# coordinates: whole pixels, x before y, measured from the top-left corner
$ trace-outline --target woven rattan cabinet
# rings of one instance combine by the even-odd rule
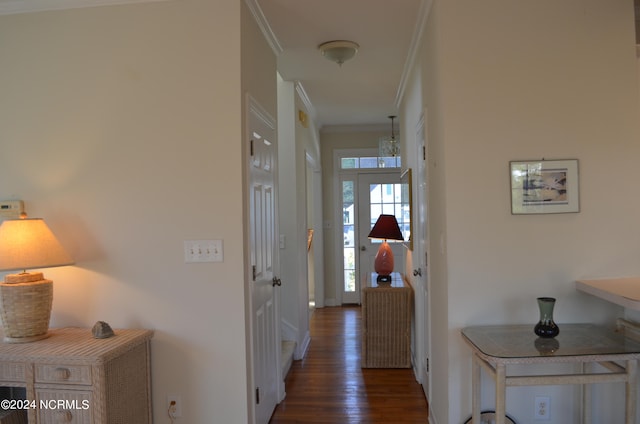
[[[31,343],[15,344],[0,343],[0,386],[26,388],[26,399],[29,403],[28,412],[29,424],[69,423],[74,424],[151,424],[150,353],[150,340],[154,333],[149,330],[115,330],[115,336],[105,339],[93,339],[90,329],[80,328],[51,329],[49,338]]]
[[[390,286],[366,287],[362,289],[362,368],[411,368],[411,332],[412,298],[413,292],[412,288],[401,281],[395,282]]]

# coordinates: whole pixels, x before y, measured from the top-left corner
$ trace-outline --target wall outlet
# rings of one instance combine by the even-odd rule
[[[541,420],[548,421],[550,418],[550,398],[547,396],[535,396],[535,403],[534,418],[537,420],[543,421]]]
[[[180,395],[167,395],[167,410],[169,415],[173,418],[177,418],[182,416],[181,399]]]

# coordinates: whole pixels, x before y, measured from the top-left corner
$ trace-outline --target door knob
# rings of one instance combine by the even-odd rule
[[[419,269],[414,269],[413,271],[413,275],[416,276],[422,276],[422,272],[421,268],[417,268]]]
[[[272,285],[273,287],[277,286],[281,286],[281,279],[280,279],[277,277],[273,277],[272,281]]]
[[[367,249],[365,245],[362,245],[360,249],[362,251],[366,251]]]

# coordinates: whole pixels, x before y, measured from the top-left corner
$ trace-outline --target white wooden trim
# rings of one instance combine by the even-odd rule
[[[280,44],[275,34],[271,28],[261,8],[256,0],[245,0],[245,2],[254,17],[257,24],[264,36],[266,41],[272,49],[275,55],[278,56],[284,51]]]
[[[310,334],[308,330],[304,336],[301,343],[295,347],[297,348],[296,349],[294,353],[294,359],[299,360],[304,358],[309,347],[311,340]]]
[[[421,3],[416,24],[408,53],[403,70],[399,86],[396,95],[394,106],[399,110],[404,96],[408,79],[413,69],[413,68],[423,36],[423,32],[434,0],[423,0]]]

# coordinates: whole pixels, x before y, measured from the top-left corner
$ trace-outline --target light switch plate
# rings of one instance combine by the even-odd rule
[[[214,262],[223,262],[223,244],[222,240],[184,240],[184,251],[185,263]]]

